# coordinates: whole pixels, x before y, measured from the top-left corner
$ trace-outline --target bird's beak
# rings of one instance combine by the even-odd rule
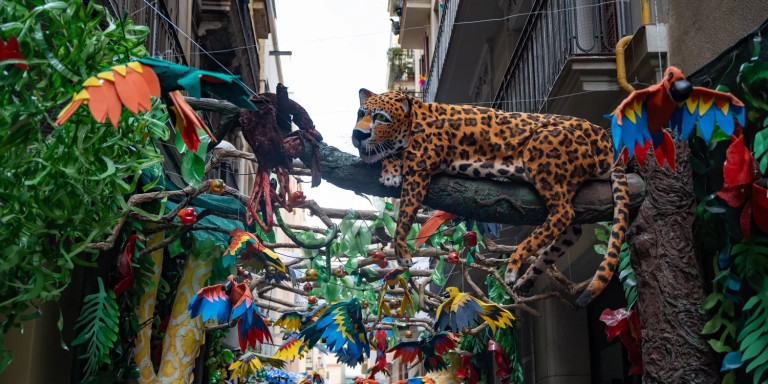
[[[448,292],[444,292],[440,295],[445,298],[449,298],[450,297],[450,293]]]
[[[670,97],[676,102],[682,102],[686,100],[690,95],[692,91],[692,85],[687,79],[681,79],[683,80],[678,80],[672,83],[670,89]]]
[[[222,290],[225,291],[226,294],[229,295],[234,285],[234,282],[231,280],[227,280],[222,286]]]

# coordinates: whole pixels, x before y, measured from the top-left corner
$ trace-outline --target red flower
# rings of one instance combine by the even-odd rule
[[[624,307],[614,311],[606,308],[602,313],[600,318],[606,325],[605,331],[607,336],[607,340],[611,342],[617,335],[628,352],[628,359],[630,363],[629,375],[642,375],[641,334],[638,313],[634,310],[627,311]]]
[[[744,205],[740,218],[740,224],[743,235],[748,240],[750,236],[753,205],[761,203],[765,200],[765,196],[757,196],[757,200],[745,205],[753,196],[753,184],[759,179],[758,165],[752,154],[745,145],[743,136],[736,138],[732,136],[730,145],[726,152],[726,160],[723,167],[724,185],[717,195],[725,201],[729,207],[738,207]],[[764,215],[759,215],[754,217],[759,228],[768,230],[768,218]]]
[[[11,36],[7,43],[4,43],[2,39],[0,39],[0,62],[7,60],[25,60],[24,56],[20,53],[19,48],[19,44],[17,40],[16,36]],[[27,64],[23,63],[16,63],[15,66],[23,70],[27,70],[28,68]]]

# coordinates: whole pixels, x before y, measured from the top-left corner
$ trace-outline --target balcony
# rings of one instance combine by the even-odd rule
[[[441,15],[434,48],[432,52],[432,57],[426,81],[423,88],[424,100],[428,102],[434,102],[436,95],[447,53],[456,18],[461,0],[446,0],[444,9]]]
[[[396,14],[398,13],[397,9],[399,8],[400,18],[400,46],[405,49],[423,49],[423,38],[428,32],[430,22],[431,0],[392,0],[392,12]]]
[[[629,2],[604,2],[600,0],[539,0],[534,3],[533,12],[524,25],[517,45],[493,100],[496,108],[511,111],[569,114],[587,119],[596,123],[604,123],[602,115],[626,95],[616,84],[615,47],[620,37],[632,34]]]

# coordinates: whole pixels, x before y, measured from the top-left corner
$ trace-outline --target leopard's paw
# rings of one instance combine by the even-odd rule
[[[513,285],[517,280],[518,276],[518,272],[517,268],[514,268],[508,267],[505,272],[504,280],[507,285]]]
[[[401,175],[382,175],[379,179],[380,183],[381,183],[388,187],[398,187],[401,185],[402,177]]]
[[[517,294],[523,296],[529,294],[536,282],[532,279],[526,279],[524,275],[524,277],[516,281],[512,289]]]

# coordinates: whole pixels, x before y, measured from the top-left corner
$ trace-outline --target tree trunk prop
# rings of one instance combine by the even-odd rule
[[[517,181],[499,181],[488,179],[475,179],[439,174],[432,178],[427,195],[423,203],[432,208],[446,211],[465,217],[481,221],[513,225],[539,225],[547,218],[548,210],[543,204],[538,193],[530,183]],[[384,197],[400,197],[401,189],[385,186],[378,181],[381,170],[381,163],[367,164],[362,162],[359,157],[346,153],[320,142],[321,154],[322,178],[341,188],[361,193]],[[613,198],[610,181],[601,181],[595,180],[586,182],[576,195],[573,202],[576,215],[574,223],[581,224],[613,220]],[[637,174],[628,174],[630,201],[630,210],[636,213],[645,195],[645,183]],[[312,162],[309,143],[305,143],[306,153],[300,158],[308,167]]]
[[[695,201],[688,143],[679,140],[676,144],[677,158],[677,173],[672,172],[668,167],[661,169],[651,154],[639,173],[646,181],[647,194],[627,236],[638,284],[638,301],[636,307],[639,311],[642,335],[643,379],[644,384],[667,383],[719,383],[719,375],[717,363],[706,341],[700,333],[706,321],[705,316],[699,312],[699,306],[706,295],[701,270],[693,245],[693,226]]]
[[[184,384],[193,382],[192,371],[201,346],[205,341],[204,327],[200,317],[191,320],[187,307],[191,298],[204,284],[212,272],[212,256],[202,260],[193,255],[188,255],[174,301],[169,323],[163,342],[162,355],[159,371],[155,374],[151,358],[150,340],[151,332],[151,324],[142,328],[138,335],[134,355],[134,359],[140,371],[139,384]],[[151,321],[154,312],[157,288],[159,284],[164,247],[152,253],[152,259],[155,265],[152,278],[154,282],[153,289],[147,291],[142,298],[137,312],[140,322]],[[150,237],[149,247],[164,239],[164,231]]]

